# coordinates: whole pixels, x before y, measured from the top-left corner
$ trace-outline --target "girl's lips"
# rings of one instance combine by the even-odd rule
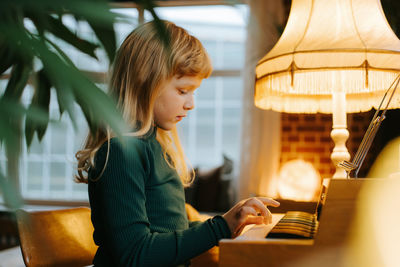
[[[177,121],[180,121],[181,120],[185,117],[187,116],[185,115],[181,115],[183,116],[176,116]]]

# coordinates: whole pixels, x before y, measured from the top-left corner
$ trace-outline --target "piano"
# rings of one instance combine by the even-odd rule
[[[323,199],[319,219],[319,226],[316,234],[313,239],[287,239],[265,238],[266,235],[275,224],[282,218],[283,214],[273,214],[273,223],[268,226],[254,226],[238,237],[234,239],[222,239],[219,244],[219,267],[250,266],[334,266],[345,266],[346,246],[357,206],[357,199],[361,188],[367,184],[376,182],[383,179],[328,179],[325,185],[325,192],[326,196],[322,194]]]

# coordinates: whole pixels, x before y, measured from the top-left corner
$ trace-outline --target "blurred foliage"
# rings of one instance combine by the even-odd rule
[[[7,162],[7,170],[0,170],[0,189],[7,205],[16,207],[21,204],[18,187],[18,161],[21,151],[23,136],[29,148],[35,133],[41,141],[50,121],[49,108],[51,94],[55,93],[60,111],[60,116],[66,112],[75,126],[77,118],[74,109],[75,103],[80,107],[92,132],[99,126],[109,125],[118,135],[122,133],[126,127],[113,99],[112,99],[82,72],[78,69],[70,59],[54,41],[62,40],[83,53],[98,60],[95,49],[103,49],[111,63],[116,53],[116,38],[114,27],[118,15],[112,12],[110,4],[104,0],[0,0],[0,75],[9,82],[4,88],[0,88],[0,148],[6,152]],[[86,22],[97,37],[95,41],[85,39],[69,28],[63,22],[64,16],[69,16],[76,22]],[[159,26],[160,37],[165,38],[165,32],[154,10],[154,2],[149,0],[130,1],[151,12]],[[22,103],[22,96],[28,82],[34,89],[33,96],[27,105]]]

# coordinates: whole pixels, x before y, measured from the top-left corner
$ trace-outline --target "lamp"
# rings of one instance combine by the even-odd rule
[[[400,41],[390,27],[385,17],[379,0],[293,0],[287,24],[282,35],[274,47],[259,62],[256,68],[255,105],[260,108],[289,113],[333,113],[333,124],[331,136],[335,144],[331,158],[336,167],[334,178],[346,178],[346,171],[337,164],[342,161],[349,160],[350,156],[345,144],[349,134],[347,129],[346,112],[362,112],[378,106],[383,95],[395,78],[400,70]],[[389,108],[400,107],[400,95],[395,95],[392,100]]]
[[[287,162],[282,166],[279,174],[278,187],[279,197],[286,199],[290,199],[298,201],[310,201],[314,200],[317,196],[317,192],[320,191],[321,183],[322,181],[319,172],[315,169],[311,163],[304,161],[300,159],[296,159]]]

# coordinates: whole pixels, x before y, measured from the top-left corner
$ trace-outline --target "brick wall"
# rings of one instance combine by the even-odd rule
[[[330,155],[334,145],[330,135],[332,127],[332,114],[294,114],[282,113],[281,119],[282,123],[282,132],[281,139],[282,143],[280,160],[281,164],[293,159],[302,159],[313,164],[323,178],[332,176],[335,170],[330,158]],[[374,113],[371,110],[370,112],[351,114],[347,115],[348,128],[350,136],[347,142],[347,146],[352,159],[355,154],[365,132]],[[362,169],[360,171],[359,177],[365,176],[368,170],[367,167],[371,165],[376,155],[377,146],[375,143],[368,154]]]

